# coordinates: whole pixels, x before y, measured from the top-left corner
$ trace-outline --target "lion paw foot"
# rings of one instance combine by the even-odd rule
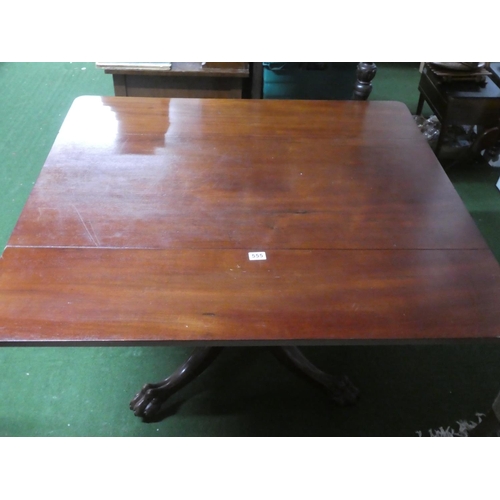
[[[341,406],[346,406],[355,404],[357,402],[359,395],[359,389],[353,385],[347,376],[343,375],[343,376],[333,378],[325,387],[331,399],[337,404]]]
[[[130,408],[136,416],[144,418],[150,418],[156,415],[160,412],[162,406],[169,396],[167,392],[160,387],[153,384],[146,384],[138,394],[134,397],[130,403]]]

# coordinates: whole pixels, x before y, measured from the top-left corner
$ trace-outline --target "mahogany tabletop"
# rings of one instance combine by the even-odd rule
[[[500,336],[500,267],[406,107],[398,102],[183,99],[112,97],[80,97],[73,103],[0,261],[0,340],[1,344],[146,343],[192,342],[229,344],[326,343],[384,340],[428,340],[496,338]],[[249,252],[265,252],[266,260],[249,260]]]

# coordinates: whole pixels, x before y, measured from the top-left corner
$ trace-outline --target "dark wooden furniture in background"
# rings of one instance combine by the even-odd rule
[[[372,90],[372,82],[375,77],[377,69],[375,64],[373,63],[360,62],[357,67],[356,80],[353,95],[353,100],[367,100]]]
[[[246,98],[259,99],[263,97],[263,68],[261,62],[182,62],[160,63],[99,62],[95,65],[113,76],[115,96],[154,97],[184,97],[207,98]],[[374,63],[359,63],[352,98],[356,100],[366,100],[372,91],[372,81],[376,73],[376,67]]]
[[[500,62],[492,62],[488,64],[488,68],[491,73],[491,78],[496,84],[496,85],[500,87]]]
[[[418,88],[420,95],[416,112],[417,116],[422,113],[424,102],[427,102],[429,106],[441,123],[442,128],[435,151],[439,155],[446,129],[451,125],[476,125],[488,128],[497,126],[500,116],[500,87],[490,76],[486,76],[484,84],[471,81],[454,81],[446,82],[438,79],[427,62],[423,68]]]
[[[153,97],[238,98],[251,97],[253,90],[251,77],[250,63],[244,62],[205,62],[139,63],[110,63],[96,63],[96,66],[102,69],[108,74],[112,74],[116,96]]]
[[[327,375],[306,360],[297,346],[356,342],[445,341],[500,338],[500,269],[495,259],[405,105],[394,102],[244,100],[83,97],[74,101],[0,261],[0,343],[18,345],[111,345],[189,343],[197,348],[187,362],[171,377],[158,384],[148,384],[130,403],[137,416],[155,418],[165,400],[212,362],[223,345],[259,345],[272,347],[277,357],[342,404],[355,402],[357,391],[345,377]],[[249,252],[266,252],[267,260],[249,260]]]

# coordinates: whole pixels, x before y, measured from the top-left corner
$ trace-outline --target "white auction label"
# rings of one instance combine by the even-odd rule
[[[248,253],[249,257],[249,260],[266,260],[266,253],[264,252],[250,252]]]

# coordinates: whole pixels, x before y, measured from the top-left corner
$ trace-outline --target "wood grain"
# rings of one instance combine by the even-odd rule
[[[229,101],[185,100],[122,100],[87,98],[75,102],[9,244],[16,246],[83,246],[153,248],[383,248],[487,248],[465,207],[404,106],[398,103],[307,102],[248,101],[232,107]]]
[[[223,100],[87,97],[75,100],[0,262],[0,343],[152,342],[251,343],[425,340],[498,338],[500,334],[500,268],[405,106],[395,102]],[[266,261],[248,261],[249,251],[266,251]]]
[[[249,261],[247,253],[241,250],[130,250],[9,248],[0,262],[0,309],[2,341],[119,341],[144,343],[152,341],[218,341],[235,342],[372,340],[411,340],[497,337],[500,318],[497,293],[500,282],[500,271],[489,251],[335,250],[282,250],[268,251],[266,261]]]

